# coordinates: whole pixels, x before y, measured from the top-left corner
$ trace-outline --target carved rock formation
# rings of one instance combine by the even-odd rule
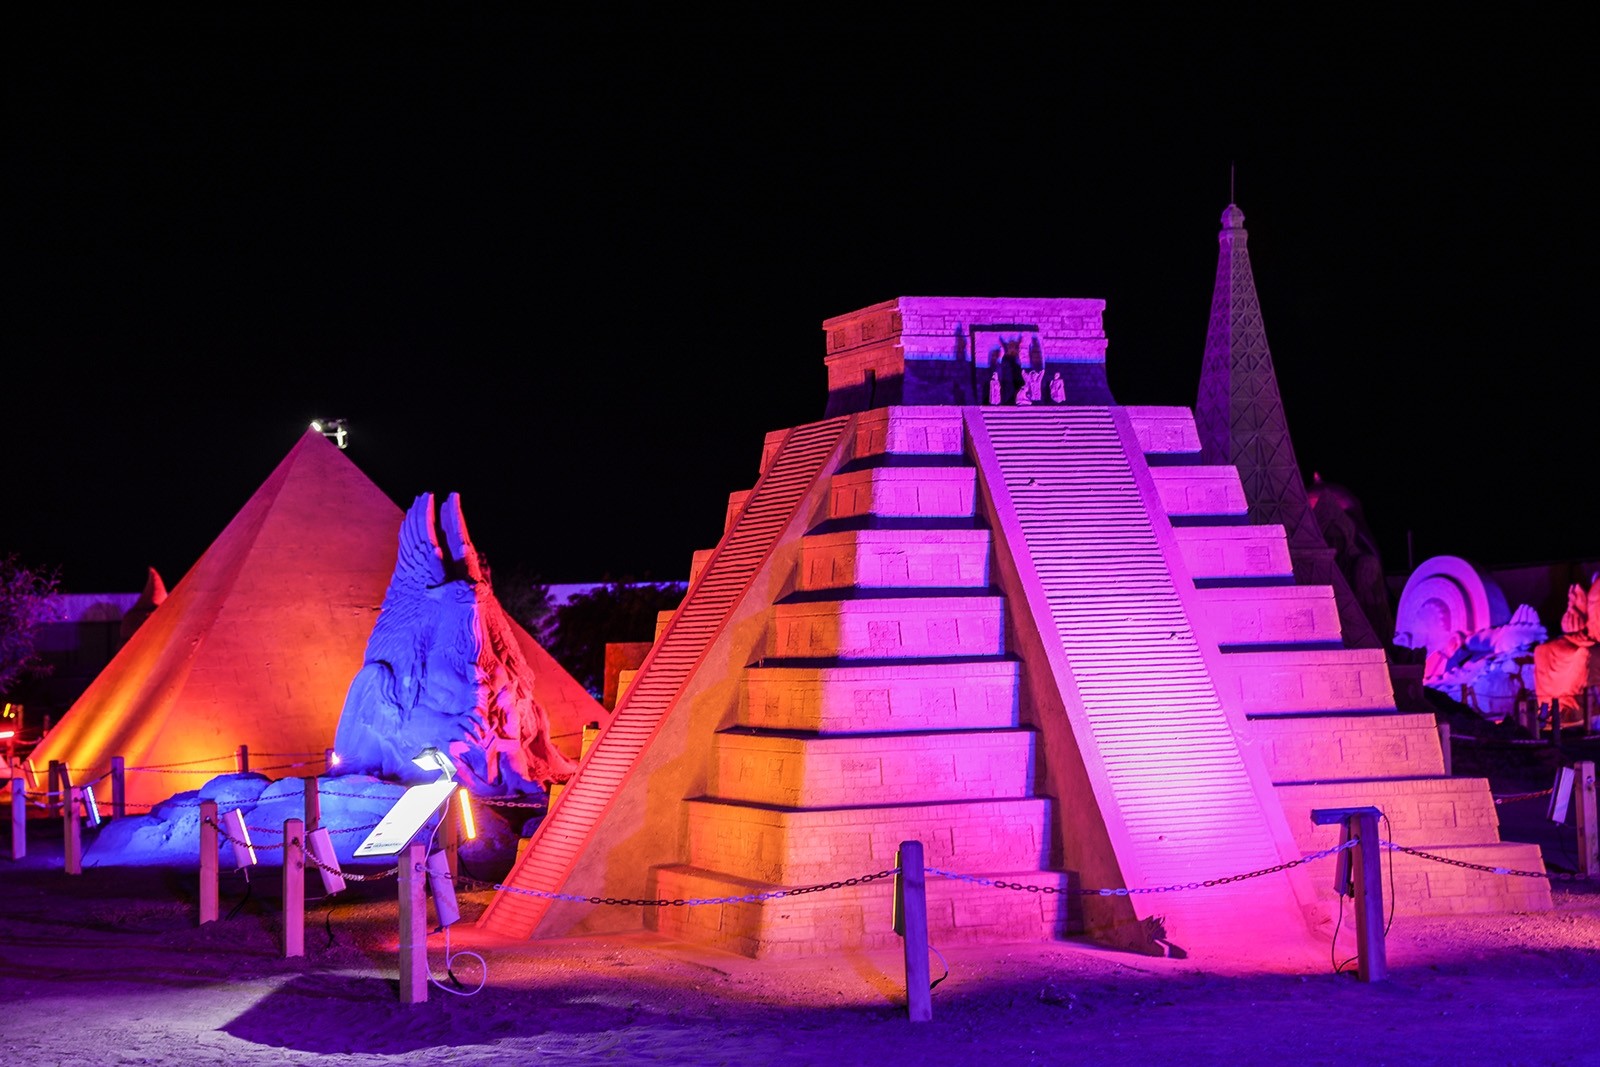
[[[543,780],[566,781],[576,765],[552,743],[549,717],[535,699],[533,671],[519,649],[510,621],[496,598],[463,522],[458,494],[447,496],[435,525],[433,494],[423,494],[415,499],[401,525],[395,570],[366,649],[365,661],[349,687],[334,740],[341,773],[363,773],[401,782],[428,778],[411,761],[429,745],[450,754],[462,781],[477,795],[536,792]]]

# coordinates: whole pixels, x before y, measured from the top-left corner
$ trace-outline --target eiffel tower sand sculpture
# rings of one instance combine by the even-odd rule
[[[484,934],[519,939],[647,929],[757,958],[788,958],[894,945],[887,878],[775,898],[774,889],[849,881],[893,867],[900,842],[919,840],[936,875],[927,884],[933,945],[1079,936],[1138,951],[1310,965],[1325,960],[1339,910],[1330,857],[1204,888],[1105,896],[1060,890],[1170,887],[1274,869],[1337,843],[1338,827],[1312,825],[1311,808],[1376,805],[1388,839],[1457,863],[1390,851],[1395,910],[1414,914],[1548,909],[1549,882],[1480,868],[1544,872],[1537,846],[1501,842],[1487,781],[1446,776],[1433,716],[1398,712],[1383,650],[1363,621],[1307,513],[1248,266],[1242,212],[1228,206],[1198,409],[1117,405],[1106,384],[1102,300],[901,297],[825,321],[829,402],[823,421],[767,434],[754,487],[732,495],[721,543],[694,556],[690,586],[562,795],[478,923]]]

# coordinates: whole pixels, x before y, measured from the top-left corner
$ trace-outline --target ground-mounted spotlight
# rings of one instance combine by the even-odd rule
[[[102,820],[92,784],[82,790],[82,798],[83,814],[91,827],[100,827]]]
[[[236,869],[244,869],[257,865],[257,859],[241,809],[233,808],[221,816],[223,828],[233,849]]]
[[[1564,766],[1557,770],[1547,806],[1547,820],[1557,824],[1565,823],[1567,816],[1575,780],[1574,767]]]
[[[460,914],[456,899],[447,856],[443,851],[435,851],[428,856],[426,863],[428,885],[433,897],[440,928],[448,927],[460,919]]]
[[[307,834],[307,847],[314,860],[326,893],[331,895],[341,891],[346,887],[331,838],[329,830],[323,826]]]

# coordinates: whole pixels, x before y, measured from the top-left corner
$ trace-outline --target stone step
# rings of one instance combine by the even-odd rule
[[[1248,505],[1237,469],[1231,465],[1149,467],[1162,507],[1170,518],[1229,517],[1242,518],[1248,514]]]
[[[931,455],[958,456],[964,453],[963,417],[960,408],[906,405],[881,408],[858,415],[856,425],[855,456],[859,459],[882,455]]]
[[[1382,890],[1385,898],[1385,914],[1437,916],[1545,911],[1553,907],[1548,878],[1516,874],[1497,874],[1476,868],[1483,867],[1544,874],[1545,869],[1538,844],[1493,842],[1479,844],[1438,846],[1418,849],[1445,861],[1421,857],[1387,848],[1383,854]],[[1306,864],[1307,876],[1320,901],[1334,903],[1335,858],[1329,857]],[[1347,898],[1343,903],[1347,930],[1353,921],[1353,906]],[[1338,827],[1333,827],[1331,844],[1338,841]],[[1412,848],[1404,839],[1397,842]]]
[[[1308,649],[1265,652],[1230,652],[1217,658],[1213,677],[1219,697],[1230,708],[1248,716],[1334,712],[1395,711],[1394,694],[1383,649]]]
[[[1316,851],[1338,843],[1341,828],[1312,824],[1309,813],[1312,809],[1374,806],[1388,817],[1379,827],[1385,838],[1410,847],[1427,848],[1445,845],[1479,845],[1498,842],[1499,816],[1486,779],[1459,777],[1415,778],[1391,778],[1282,784],[1276,787],[1289,828],[1299,846],[1306,851]]]
[[[1247,741],[1262,752],[1271,780],[1280,784],[1317,780],[1395,777],[1439,776],[1444,774],[1443,756],[1433,715],[1398,712],[1391,715],[1335,715],[1253,718],[1247,721]]]
[[[942,467],[874,467],[835,473],[830,480],[828,519],[843,519],[869,515],[888,518],[905,517],[971,517],[974,513],[976,470],[969,466]]]
[[[963,871],[1046,869],[1049,865],[1052,801],[1044,797],[882,806],[800,809],[759,806],[702,798],[687,800],[688,862],[695,866],[778,886],[830,881],[894,866],[899,844],[910,839],[923,842],[927,865]]]
[[[1198,580],[1254,579],[1293,579],[1293,566],[1283,528],[1280,524],[1263,525],[1175,527],[1174,534],[1182,557],[1192,578]]]
[[[1122,408],[1127,415],[1141,451],[1148,456],[1194,456],[1200,453],[1201,445],[1192,410],[1186,407],[1166,406],[1132,405]]]
[[[767,900],[647,908],[646,924],[665,936],[718,948],[754,959],[790,959],[893,948],[901,943],[892,926],[894,880],[888,877],[868,883]],[[1056,888],[1058,893],[1033,893],[932,876],[925,879],[929,941],[935,946],[1000,944],[1055,939],[1069,934],[1073,922],[1067,876],[1059,872],[1031,870],[980,875],[987,879]],[[773,890],[773,886],[683,865],[657,868],[654,894],[661,899],[715,899],[752,896]],[[876,873],[892,865],[843,875],[830,881]]]
[[[844,733],[1016,727],[1019,721],[1017,690],[1019,662],[997,658],[948,663],[863,664],[844,666],[747,667],[736,719],[739,725],[766,729]]]
[[[1203,622],[1221,646],[1340,642],[1342,632],[1332,587],[1322,585],[1278,586],[1209,588],[1196,590],[1195,597]]]
[[[992,536],[988,530],[904,530],[860,529],[808,535],[802,539],[801,589],[814,590],[849,588],[986,587],[990,584],[989,560]]]
[[[715,774],[710,787],[716,799],[785,807],[819,808],[1027,797],[1033,790],[1036,735],[1029,729],[822,737],[722,731],[715,738]]]
[[[793,600],[774,605],[766,653],[768,657],[846,659],[967,657],[1003,654],[1005,650],[1004,599],[998,595],[870,597],[857,599]]]

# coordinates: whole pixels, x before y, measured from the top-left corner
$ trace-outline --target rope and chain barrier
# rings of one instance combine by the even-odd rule
[[[1500,875],[1539,878],[1568,881],[1587,880],[1587,876],[1574,872],[1540,872],[1478,864],[1429,853],[1388,841],[1380,841],[1381,846],[1387,850],[1405,853],[1422,859],[1462,868]]]
[[[678,898],[674,899],[622,898],[579,895],[527,889],[496,883],[491,886],[496,890],[514,894],[568,902],[618,906],[690,906],[737,903],[757,903],[768,900],[780,899],[865,884],[895,875],[900,868],[892,868],[879,872],[831,882],[797,887],[787,887],[741,895],[706,898]]]
[[[1282,872],[1306,863],[1333,855],[1355,846],[1360,840],[1354,838],[1327,849],[1306,855],[1294,860],[1246,873],[1156,887],[1066,888],[1005,881],[967,875],[934,867],[924,868],[928,874],[998,888],[1038,893],[1104,897],[1140,895],[1209,888]]]
[[[1516,794],[1493,795],[1493,802],[1497,805],[1547,797],[1553,793],[1553,788],[1548,788],[1540,791]]]

